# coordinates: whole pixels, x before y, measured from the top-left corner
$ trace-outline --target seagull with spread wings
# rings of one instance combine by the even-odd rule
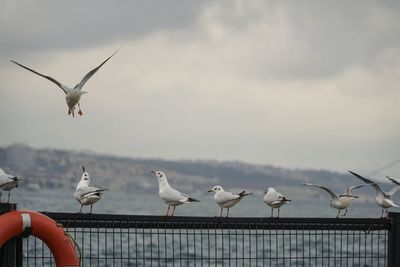
[[[348,171],[352,174],[369,185],[370,185],[375,189],[376,193],[376,202],[382,209],[381,218],[389,216],[388,215],[388,209],[392,207],[396,207],[400,208],[400,206],[396,205],[391,198],[399,189],[400,191],[400,186],[397,182],[395,187],[393,188],[388,192],[383,191],[377,183],[358,174],[354,172],[350,171]],[[390,181],[394,182],[393,180]]]
[[[325,190],[331,197],[330,206],[333,208],[337,209],[338,211],[336,218],[340,218],[338,217],[340,216],[344,217],[347,214],[348,208],[353,200],[359,197],[352,194],[352,191],[367,185],[368,184],[364,184],[353,186],[349,186],[346,190],[344,194],[340,194],[340,195],[332,191],[332,190],[325,186],[316,184],[308,183],[303,183],[303,185],[316,187]],[[345,209],[345,213],[343,215],[339,212],[344,209]]]
[[[98,66],[87,73],[79,83],[73,88],[66,86],[59,82],[55,79],[49,76],[40,73],[13,60],[10,61],[21,67],[38,75],[52,82],[62,89],[65,94],[66,101],[68,108],[68,115],[72,115],[74,118],[74,110],[76,105],[78,104],[79,109],[78,113],[81,117],[83,114],[80,107],[80,102],[81,96],[87,92],[81,90],[85,83],[105,64],[110,58],[116,54],[120,50],[118,50],[115,52]]]

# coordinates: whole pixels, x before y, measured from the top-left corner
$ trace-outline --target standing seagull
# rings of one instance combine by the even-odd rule
[[[400,207],[393,202],[391,198],[399,189],[400,191],[400,185],[397,185],[388,192],[383,191],[379,186],[378,184],[354,172],[350,171],[349,172],[366,183],[370,185],[375,189],[376,193],[376,203],[382,208],[382,212],[380,218],[387,217],[388,215],[388,209],[392,207]]]
[[[20,181],[18,177],[12,175],[6,174],[0,167],[0,204],[1,202],[2,191],[8,191],[8,198],[7,203],[9,203],[10,199],[10,194],[11,190],[18,187]]]
[[[350,186],[346,189],[345,194],[338,195],[330,189],[324,186],[316,184],[307,183],[303,183],[303,185],[312,186],[320,188],[326,191],[331,197],[330,206],[333,208],[337,209],[338,211],[336,218],[337,218],[341,215],[343,218],[347,213],[348,207],[349,207],[353,199],[358,198],[358,196],[352,195],[352,190],[357,189],[367,185],[367,184],[358,185],[354,186]],[[340,213],[342,209],[345,209],[345,213],[343,215]]]
[[[97,67],[88,72],[83,78],[73,89],[69,87],[62,84],[53,78],[49,76],[44,75],[15,61],[11,60],[10,61],[25,69],[30,71],[44,78],[45,78],[54,83],[64,91],[67,105],[68,107],[68,115],[72,114],[74,118],[74,110],[77,103],[79,108],[78,115],[82,116],[83,114],[81,110],[79,101],[80,101],[81,96],[88,92],[80,91],[84,85],[98,70],[102,66],[113,56],[120,50],[117,50]]]
[[[264,200],[265,203],[271,207],[271,218],[273,218],[273,213],[274,209],[278,209],[278,216],[277,216],[279,219],[280,207],[283,205],[290,201],[292,201],[285,197],[280,193],[275,190],[274,188],[270,187],[269,187],[265,193]]]
[[[86,171],[84,166],[82,166],[83,172],[81,179],[77,186],[74,196],[76,199],[81,205],[81,207],[79,213],[83,212],[82,211],[83,205],[90,205],[90,213],[92,213],[92,207],[94,203],[95,203],[102,198],[103,192],[107,190],[108,189],[102,189],[95,187],[90,186],[91,179],[89,175]]]
[[[222,217],[223,209],[223,208],[227,208],[227,213],[226,217],[230,216],[229,215],[229,209],[239,202],[243,197],[251,194],[253,193],[246,193],[246,191],[243,191],[238,194],[233,193],[224,191],[224,190],[221,186],[217,185],[212,188],[212,189],[208,190],[208,192],[214,192],[214,199],[221,208],[220,217]]]
[[[193,202],[200,202],[200,201],[190,197],[189,195],[180,192],[171,187],[168,182],[167,178],[164,172],[160,171],[151,171],[151,173],[155,175],[158,179],[159,187],[159,196],[168,206],[166,214],[167,217],[169,214],[170,208],[172,205],[173,209],[171,216],[173,216],[175,211],[176,206]]]

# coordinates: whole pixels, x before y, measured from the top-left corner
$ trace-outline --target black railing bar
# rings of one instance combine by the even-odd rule
[[[369,224],[392,224],[392,218],[326,218],[298,217],[275,218],[251,217],[211,217],[189,216],[167,216],[145,215],[133,215],[111,214],[95,214],[73,213],[45,212],[41,212],[41,213],[54,219],[73,220],[96,220],[129,221],[163,222],[188,222],[192,223],[196,222],[211,223],[219,222],[224,223],[312,223],[319,224],[317,223],[326,224],[362,224],[360,223]]]

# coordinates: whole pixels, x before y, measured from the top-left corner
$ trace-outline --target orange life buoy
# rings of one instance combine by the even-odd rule
[[[71,239],[67,236],[62,228],[58,226],[54,220],[40,213],[32,211],[22,210],[6,213],[0,216],[0,247],[11,238],[18,236],[29,226],[32,230],[31,234],[40,239],[48,246],[52,253],[56,262],[56,267],[73,267],[80,266],[79,260],[72,242]]]

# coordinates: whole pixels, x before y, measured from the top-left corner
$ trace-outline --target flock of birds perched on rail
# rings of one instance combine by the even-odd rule
[[[322,185],[308,183],[304,183],[303,185],[316,187],[324,190],[331,196],[330,206],[338,210],[336,218],[346,216],[348,208],[354,199],[359,197],[353,194],[353,190],[369,185],[375,189],[376,193],[376,202],[382,209],[381,217],[387,217],[389,207],[400,207],[394,203],[391,198],[400,188],[400,182],[393,178],[386,177],[397,186],[388,192],[383,191],[377,183],[349,170],[349,172],[365,183],[363,184],[348,187],[344,194],[337,194],[327,187]],[[73,88],[66,86],[49,76],[40,73],[13,60],[11,62],[52,82],[63,90],[68,108],[68,115],[76,116],[74,111],[78,104],[78,115],[83,115],[80,105],[81,96],[86,93],[82,88],[89,79],[112,57],[120,50],[117,50],[97,67],[88,72],[78,84]],[[168,205],[166,216],[173,216],[175,211],[176,206],[199,201],[186,194],[180,192],[170,186],[164,172],[160,171],[151,171],[152,174],[158,178],[159,190],[159,197]],[[92,211],[93,204],[102,198],[103,192],[107,190],[96,187],[90,186],[91,181],[90,176],[83,166],[83,173],[80,181],[77,186],[74,196],[81,206],[80,211],[81,213],[84,205],[90,205],[90,214]],[[220,208],[220,215],[222,218],[223,209],[227,209],[226,217],[229,217],[229,210],[245,197],[251,194],[243,191],[238,194],[226,191],[221,186],[217,185],[207,191],[214,193],[214,199]],[[271,187],[266,190],[263,201],[271,208],[271,218],[274,214],[274,209],[278,210],[278,218],[281,206],[291,201]],[[18,187],[20,179],[17,177],[6,173],[0,168],[0,203],[2,191],[8,191],[8,196],[7,203],[9,203],[11,190]],[[172,214],[169,213],[172,206]],[[340,213],[344,210],[343,214]]]
[[[303,185],[316,187],[324,190],[331,196],[330,206],[338,210],[336,218],[341,216],[344,217],[347,213],[348,208],[354,199],[359,197],[353,194],[354,189],[355,190],[365,186],[372,186],[376,192],[376,202],[382,209],[381,218],[387,217],[389,208],[394,207],[400,207],[394,203],[391,198],[396,192],[400,190],[400,182],[393,178],[387,177],[390,181],[397,185],[388,192],[383,191],[377,183],[354,172],[348,171],[365,183],[363,184],[348,187],[344,194],[337,194],[326,186],[309,183],[303,183]],[[176,206],[200,201],[171,187],[164,172],[160,171],[151,171],[150,173],[157,177],[159,188],[159,197],[167,206],[166,216],[173,216],[175,211]],[[74,193],[74,197],[81,204],[80,211],[81,214],[84,205],[90,205],[90,213],[92,213],[93,204],[102,198],[103,194],[107,189],[95,187],[90,185],[91,179],[84,166],[82,166],[83,173]],[[207,191],[214,193],[214,199],[220,208],[220,217],[223,217],[223,208],[227,209],[226,216],[228,218],[230,209],[246,196],[252,194],[245,191],[238,193],[227,192],[219,184]],[[271,207],[271,217],[274,217],[274,209],[277,209],[278,215],[278,219],[281,206],[291,201],[271,187],[266,190],[263,200],[266,204]],[[9,203],[11,190],[18,187],[20,179],[17,177],[6,173],[0,168],[0,203],[2,191],[8,191],[8,198],[7,203]],[[172,214],[169,213],[172,206]],[[343,214],[340,213],[344,210]]]

